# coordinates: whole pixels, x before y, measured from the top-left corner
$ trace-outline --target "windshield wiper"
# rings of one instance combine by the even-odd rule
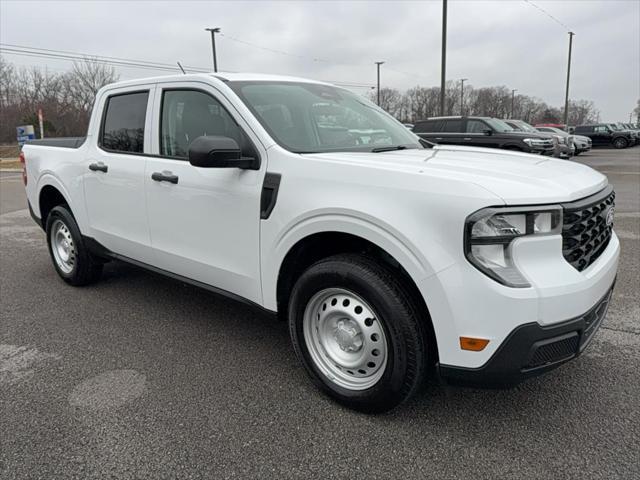
[[[395,146],[391,146],[381,147],[375,148],[370,151],[373,153],[377,153],[390,151],[403,150],[408,148],[404,145],[397,145]]]

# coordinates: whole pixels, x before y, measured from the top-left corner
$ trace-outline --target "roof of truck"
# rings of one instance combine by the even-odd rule
[[[179,74],[141,78],[133,80],[128,80],[114,83],[109,86],[124,86],[151,83],[155,83],[171,81],[180,81],[210,79],[214,78],[224,82],[231,81],[262,81],[285,82],[298,82],[330,85],[329,83],[311,79],[298,77],[279,75],[255,73],[217,72],[218,73],[212,73]]]

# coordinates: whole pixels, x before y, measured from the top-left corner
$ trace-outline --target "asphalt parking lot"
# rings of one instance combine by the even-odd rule
[[[29,219],[19,173],[0,174],[0,479],[173,478],[629,478],[640,478],[640,199],[640,146],[624,150],[595,150],[574,159],[606,173],[617,190],[616,230],[622,244],[620,271],[608,317],[589,348],[579,359],[509,391],[452,388],[431,382],[411,401],[387,415],[367,416],[340,407],[318,393],[293,355],[285,324],[264,313],[205,291],[119,263],[109,263],[101,283],[77,290],[59,280],[50,263],[42,231]]]

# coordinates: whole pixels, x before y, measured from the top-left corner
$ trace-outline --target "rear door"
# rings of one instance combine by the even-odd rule
[[[151,241],[159,268],[240,296],[255,302],[261,302],[259,243],[260,213],[260,199],[266,167],[266,152],[248,126],[222,94],[212,86],[198,82],[157,84],[153,133],[153,156],[148,158],[145,176],[145,185]],[[189,144],[202,135],[217,135],[233,138],[242,147],[244,156],[260,157],[262,161],[260,170],[244,170],[236,168],[202,168],[191,165],[187,157]],[[173,181],[160,180],[158,174]]]
[[[106,91],[96,105],[103,112],[95,144],[89,150],[83,182],[91,236],[112,252],[146,263],[153,263],[153,256],[151,251],[144,188],[146,160],[145,154],[150,146],[150,121],[152,114],[152,100],[153,86],[137,86]]]
[[[441,139],[438,143],[447,144],[451,144],[460,145],[465,144],[463,130],[463,119],[447,119],[444,121],[444,125],[440,135]]]

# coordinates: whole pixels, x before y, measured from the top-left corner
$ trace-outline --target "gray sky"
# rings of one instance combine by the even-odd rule
[[[432,86],[439,85],[440,71],[441,1],[291,1],[287,2],[141,1],[68,2],[52,1],[0,0],[0,41],[4,43],[152,61],[211,67],[210,39],[204,27],[220,26],[224,35],[217,38],[219,70],[291,74],[324,80],[375,84],[375,60],[387,61],[382,67],[382,85],[404,89],[417,85]],[[500,85],[517,88],[519,93],[540,97],[555,107],[563,105],[568,41],[566,29],[524,0],[449,0],[447,79],[466,77],[473,87]],[[594,100],[605,121],[627,121],[640,95],[640,0],[530,0],[575,31],[570,98]],[[45,66],[57,72],[69,68],[69,61],[5,55],[6,59],[16,64]],[[122,80],[164,73],[118,67]],[[276,53],[256,46],[289,53]]]

